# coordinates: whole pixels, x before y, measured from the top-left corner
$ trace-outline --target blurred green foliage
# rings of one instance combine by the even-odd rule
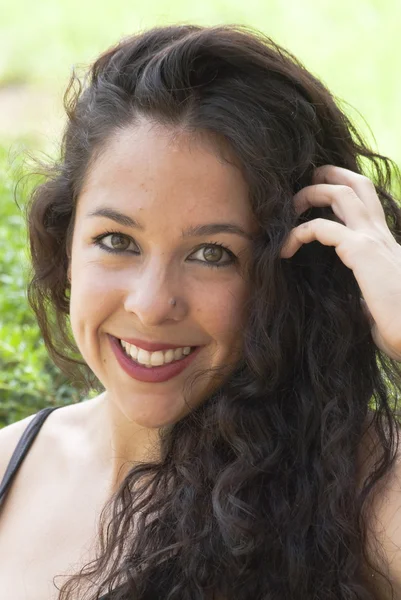
[[[27,302],[26,291],[29,274],[26,231],[22,204],[18,198],[19,209],[14,199],[16,177],[20,177],[23,172],[23,164],[20,156],[12,160],[9,153],[0,147],[0,342],[0,427],[21,419],[47,406],[75,402],[79,400],[79,393],[71,387],[60,372],[49,359],[34,315]],[[26,196],[34,182],[34,177],[30,183],[19,186]]]
[[[386,153],[401,162],[398,121],[401,102],[401,79],[398,75],[401,65],[401,37],[399,33],[401,18],[401,2],[397,0],[326,0],[322,2],[307,0],[295,2],[248,0],[205,0],[198,2],[151,0],[145,3],[128,0],[87,0],[83,2],[76,0],[42,0],[33,6],[31,0],[19,0],[7,3],[7,8],[1,12],[0,33],[0,88],[30,88],[57,91],[59,104],[73,66],[88,65],[100,53],[123,37],[155,25],[192,22],[203,25],[226,23],[239,23],[257,27],[286,47],[329,87],[337,97],[346,101],[363,115],[376,137],[381,152]],[[360,126],[368,134],[368,126],[355,114]],[[34,9],[34,26],[31,18]]]

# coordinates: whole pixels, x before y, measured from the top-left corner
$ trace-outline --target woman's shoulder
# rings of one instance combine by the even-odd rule
[[[3,477],[13,453],[22,435],[32,420],[36,417],[37,413],[15,422],[0,429],[0,482]]]
[[[65,431],[69,432],[76,420],[75,416],[79,409],[76,404],[62,406],[49,413],[37,434],[39,444],[35,444],[36,448],[40,447],[45,453],[51,448],[54,452],[59,443],[63,441]],[[32,415],[6,426],[0,430],[0,482],[3,477],[15,449],[19,441],[30,423],[31,423],[39,413],[37,412]]]
[[[378,483],[371,492],[371,499],[368,504],[367,523],[367,553],[374,565],[386,574],[393,586],[397,598],[401,596],[401,437],[394,463],[390,471]],[[360,482],[365,481],[373,470],[376,463],[381,457],[381,444],[372,423],[374,414],[372,411],[368,416],[366,432],[362,441],[360,459],[361,459]],[[372,571],[368,575],[373,576],[377,591],[381,593],[383,598],[387,598],[390,592],[387,585],[382,578]]]

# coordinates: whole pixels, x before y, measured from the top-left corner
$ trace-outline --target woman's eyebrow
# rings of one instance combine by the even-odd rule
[[[104,207],[100,207],[94,211],[87,213],[86,217],[94,217],[99,216],[111,219],[121,225],[136,228],[141,230],[145,230],[137,221],[126,215],[114,209]]]
[[[212,223],[195,226],[192,226],[182,231],[182,238],[209,235],[220,233],[230,233],[239,235],[249,240],[253,240],[253,236],[245,231],[243,228],[236,224],[232,223]],[[101,207],[93,211],[90,212],[85,216],[90,217],[94,217],[99,216],[108,218],[124,226],[132,227],[144,231],[144,227],[137,221],[131,217],[114,209],[105,207]]]

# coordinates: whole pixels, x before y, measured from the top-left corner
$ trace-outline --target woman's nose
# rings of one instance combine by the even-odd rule
[[[187,303],[182,292],[183,290],[182,281],[180,285],[174,276],[166,268],[150,266],[142,272],[140,276],[135,276],[131,282],[124,303],[126,311],[135,314],[142,323],[147,326],[156,326],[168,320],[174,320],[178,321],[184,318],[187,313],[188,308]],[[172,297],[176,300],[175,305],[171,302]]]

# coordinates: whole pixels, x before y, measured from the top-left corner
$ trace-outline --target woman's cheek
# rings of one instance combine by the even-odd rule
[[[81,265],[79,268],[72,271],[72,276],[70,302],[70,316],[72,329],[75,336],[83,336],[80,332],[83,328],[94,327],[101,325],[102,321],[106,320],[115,309],[115,305],[117,301],[118,291],[116,285],[115,275],[103,269],[99,269],[99,265],[92,265]]]
[[[241,280],[240,284],[223,285],[218,289],[201,291],[197,294],[197,313],[204,324],[204,328],[208,330],[215,339],[223,341],[230,341],[237,337],[243,326],[244,316],[244,308],[247,297],[247,287]]]

